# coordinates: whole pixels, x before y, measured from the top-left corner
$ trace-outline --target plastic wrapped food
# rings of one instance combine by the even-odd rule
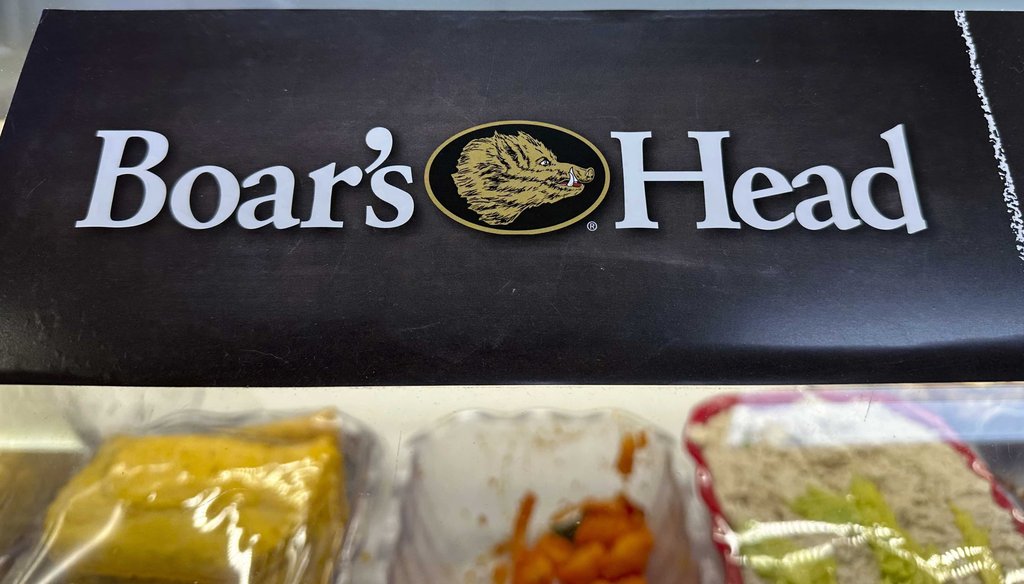
[[[411,461],[400,488],[400,528],[390,566],[389,583],[398,584],[494,583],[515,584],[553,582],[550,569],[561,568],[564,584],[599,583],[602,569],[607,574],[606,582],[647,582],[657,584],[697,582],[696,566],[688,547],[683,491],[677,470],[678,442],[627,413],[612,411],[584,414],[568,414],[535,409],[514,416],[475,411],[460,413],[411,441]],[[623,456],[617,456],[621,435],[643,436],[644,447],[636,444]],[[629,523],[623,529],[584,520],[587,514]],[[547,567],[544,557],[564,552],[578,555],[575,561],[556,561]],[[590,532],[577,541],[564,537],[576,529]],[[613,553],[617,541],[635,532],[641,539],[629,538]],[[522,565],[517,575],[514,563],[529,561],[533,567]],[[554,525],[563,533],[558,539],[551,537]],[[533,504],[522,506],[524,494]]]
[[[926,411],[882,394],[822,392],[810,396],[796,393],[772,393],[719,397],[696,408],[686,430],[687,446],[697,462],[701,493],[714,519],[714,538],[725,559],[726,582],[786,584],[878,583],[893,584],[937,584],[949,582],[979,582],[985,584],[1017,583],[1024,574],[1024,539],[1018,513],[971,449],[954,437],[950,429]]]
[[[91,461],[60,492],[46,515],[45,554],[52,568],[43,572],[29,570],[24,580],[84,582],[141,582],[325,584],[333,580],[335,557],[340,550],[349,513],[345,490],[345,469],[334,413],[324,412],[310,416],[237,429],[221,428],[217,432],[113,437],[103,443]]]
[[[73,451],[20,451],[0,450],[0,580],[1,582],[18,555],[31,548],[32,540],[31,536],[35,531],[47,506],[61,485],[67,481],[71,472],[81,463],[82,453]]]

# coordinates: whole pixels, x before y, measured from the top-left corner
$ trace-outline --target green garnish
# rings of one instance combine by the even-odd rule
[[[783,563],[773,566],[758,566],[754,567],[755,572],[763,579],[774,584],[836,584],[836,561],[832,558],[825,558],[802,563]],[[789,540],[782,538],[778,538],[751,545],[745,546],[745,550],[748,555],[780,559],[791,553],[799,550],[798,546]]]
[[[570,541],[574,541],[575,534],[582,520],[582,516],[576,516],[554,524],[551,528],[552,532],[561,537]]]
[[[977,526],[971,516],[951,503],[949,507],[953,514],[955,523],[962,536],[964,547],[977,547],[983,550],[980,559],[983,564],[982,569],[979,575],[984,584],[1003,584],[1004,581],[1001,568],[992,555],[991,551],[989,534]]]
[[[856,477],[851,482],[848,495],[842,496],[828,490],[812,487],[802,496],[794,500],[790,506],[794,512],[806,519],[831,523],[886,527],[892,530],[905,540],[901,548],[916,555],[920,551],[917,546],[898,525],[895,515],[872,481]],[[884,541],[868,541],[878,563],[880,572],[880,582],[884,584],[936,584],[936,580],[919,569],[914,559],[900,556]]]
[[[855,506],[848,497],[841,496],[828,490],[810,486],[804,494],[790,503],[790,508],[798,515],[806,519],[818,520],[836,524],[851,523],[858,523],[859,517]]]
[[[962,536],[965,558],[948,558],[936,563],[939,558],[936,548],[918,545],[898,523],[896,516],[875,483],[856,476],[851,482],[847,494],[841,495],[826,489],[813,486],[790,503],[791,510],[803,519],[839,525],[860,526],[868,529],[863,535],[877,562],[880,584],[937,584],[945,569],[965,565],[965,561],[980,566],[979,576],[984,584],[1004,584],[1003,571],[992,555],[989,534],[977,526],[970,515],[950,504],[955,523]],[[803,549],[790,539],[778,537],[743,546],[743,553],[756,573],[763,579],[773,584],[836,584],[836,568],[834,557],[798,556]],[[931,565],[923,565],[930,557]]]
[[[905,541],[901,548],[922,559],[931,555],[935,550],[926,550],[917,545],[904,529],[899,526],[895,515],[874,483],[866,479],[856,477],[851,482],[850,490],[852,499],[857,509],[860,524],[865,526],[878,525],[886,527],[898,533]],[[921,570],[914,559],[900,556],[887,546],[872,543],[871,547],[879,564],[882,584],[932,584],[938,581],[929,574]]]

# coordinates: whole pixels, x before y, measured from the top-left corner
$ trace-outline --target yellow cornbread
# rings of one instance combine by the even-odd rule
[[[46,519],[50,558],[56,563],[68,562],[68,577],[208,583],[296,583],[325,584],[331,577],[332,560],[339,547],[348,513],[344,492],[344,473],[336,428],[324,414],[260,427],[243,428],[228,434],[141,436],[118,436],[105,443],[87,466],[66,485],[48,511]]]

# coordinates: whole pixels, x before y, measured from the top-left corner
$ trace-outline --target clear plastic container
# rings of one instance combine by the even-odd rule
[[[970,440],[982,438],[978,432],[966,437],[954,430],[968,425],[991,426],[981,414],[1005,416],[1009,403],[981,404],[982,393],[937,391],[921,388],[903,391],[870,390],[782,391],[717,396],[693,408],[685,432],[686,447],[695,461],[698,492],[713,527],[705,536],[718,550],[727,584],[793,582],[923,582],[939,584],[961,582],[1024,582],[1024,514],[998,482]],[[1020,456],[1019,446],[1004,441],[1002,447]]]
[[[144,412],[140,412],[138,423],[134,424],[124,415],[111,417],[111,422],[105,425],[94,404],[76,413],[72,408],[83,404],[71,399],[69,411],[71,425],[77,428],[87,448],[86,456],[76,470],[86,472],[95,456],[114,456],[114,464],[121,464],[113,453],[124,453],[110,444],[120,444],[118,436],[136,436],[159,440],[160,435],[173,438],[160,444],[169,452],[178,447],[170,442],[181,438],[211,436],[232,440],[255,440],[253,450],[244,455],[257,460],[267,452],[261,444],[271,444],[273,440],[280,440],[281,448],[291,448],[287,444],[304,444],[308,442],[305,438],[293,438],[290,427],[275,426],[274,434],[259,434],[251,428],[310,416],[313,412],[253,411],[234,413],[215,413],[199,410],[180,410],[153,422],[143,422]],[[348,509],[348,516],[338,549],[325,557],[331,568],[321,573],[331,573],[331,583],[348,584],[357,581],[353,576],[354,565],[365,550],[369,528],[368,515],[379,490],[381,446],[378,437],[361,422],[335,410],[326,410],[324,415],[316,419],[331,424],[319,436],[337,435],[344,463],[344,478]],[[78,529],[73,536],[86,544],[70,550],[57,550],[54,545],[56,528],[46,531],[39,524],[33,537],[38,543],[15,560],[7,574],[0,579],[5,584],[36,584],[87,581],[117,582],[124,581],[124,577],[75,575],[75,564],[89,560],[93,549],[102,550],[104,555],[94,560],[94,564],[120,562],[121,552],[102,543],[104,538],[113,533],[122,540],[130,534],[162,524],[179,525],[179,520],[168,521],[163,511],[155,510],[144,525],[138,518],[129,526],[134,531],[117,533],[119,526],[114,517],[130,512],[119,506],[113,508],[110,521],[104,527],[110,527],[109,534],[100,530],[92,534],[87,530]],[[286,541],[287,549],[271,552],[279,557],[263,577],[277,578],[280,574],[282,581],[297,584],[307,582],[322,584],[304,562],[314,560],[306,558],[306,546],[312,544],[315,531],[303,527]],[[234,503],[219,500],[220,487],[215,487],[216,494],[207,493],[211,507],[205,513],[205,523],[194,523],[197,534],[206,533],[205,529],[227,530],[229,541],[233,532],[252,537],[253,532],[231,526],[240,520],[238,515],[231,519]],[[281,488],[289,488],[294,497],[305,497],[297,489],[301,489],[301,475],[307,471],[294,465],[316,464],[314,458],[297,458],[291,463],[286,457],[275,472],[273,465],[265,467],[270,474],[281,472],[288,485],[282,483]],[[244,540],[237,546],[231,545],[224,560],[237,574],[240,582],[262,582],[246,569],[245,555],[253,552],[242,552],[242,556],[236,556],[232,549],[255,549],[255,539]],[[234,486],[225,488],[244,488],[258,475],[252,475],[243,461],[238,468],[222,471],[210,476],[219,477],[230,471],[235,478],[229,479]],[[271,513],[295,513],[287,508],[269,508],[267,503],[258,503],[263,518],[260,523],[270,530],[274,530]],[[145,455],[145,447],[135,446],[134,451],[141,454],[147,462],[143,462],[149,469],[160,464]],[[175,484],[158,478],[154,484],[162,485],[160,493],[174,492]],[[172,544],[161,550],[179,554],[193,546]],[[84,494],[96,488],[105,488],[101,482],[86,483]],[[218,457],[218,451],[201,437],[205,448],[212,448],[210,458]],[[302,447],[294,446],[295,456],[304,457]],[[77,511],[77,517],[89,517],[88,509]],[[159,505],[158,496],[152,493],[147,500]],[[197,501],[194,514],[203,508],[204,502]],[[248,497],[265,497],[255,490]],[[273,538],[265,530],[260,537]],[[56,515],[59,526],[63,515]],[[132,466],[126,466],[127,472],[133,472]],[[262,488],[275,488],[269,483],[262,483],[268,486]],[[99,518],[107,517],[101,509]],[[133,438],[128,438],[127,444],[132,444]],[[311,519],[316,520],[318,514],[314,514]],[[207,553],[217,554],[216,549]],[[201,557],[193,561],[202,562]],[[264,495],[270,497],[270,490]],[[285,467],[299,470],[290,471]],[[271,477],[262,480],[275,480]]]
[[[622,490],[645,510],[656,542],[648,566],[647,581],[653,584],[697,582],[696,570],[688,545],[684,489],[686,475],[679,472],[677,441],[630,414],[614,411],[574,414],[544,410],[532,410],[515,415],[478,411],[459,412],[408,443],[408,462],[400,479],[398,532],[390,562],[389,583],[394,584],[491,583],[494,563],[493,548],[510,537],[519,501],[528,490],[538,496],[529,533],[531,540],[546,530],[551,513],[589,497],[611,497]],[[622,434],[646,430],[650,444],[636,454],[634,471],[625,486],[614,466]]]

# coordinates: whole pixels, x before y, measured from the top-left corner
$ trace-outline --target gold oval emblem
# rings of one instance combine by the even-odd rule
[[[506,235],[531,235],[559,230],[582,220],[599,206],[606,196],[610,181],[610,171],[606,159],[593,143],[572,130],[543,122],[511,120],[493,122],[469,128],[449,138],[436,149],[428,160],[424,173],[426,188],[432,202],[447,216],[468,227],[484,232]]]

